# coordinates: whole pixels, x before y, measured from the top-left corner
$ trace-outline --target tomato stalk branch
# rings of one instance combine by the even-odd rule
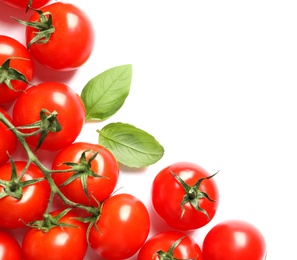
[[[31,149],[26,141],[27,134],[21,132],[5,117],[3,113],[0,112],[0,121],[4,123],[13,133],[17,138],[20,143],[24,149],[27,155],[28,160],[25,168],[28,168],[31,163],[35,164],[43,173],[45,178],[48,182],[50,186],[51,190],[51,194],[47,209],[45,214],[49,212],[55,193],[62,199],[64,203],[71,207],[78,208],[82,209],[90,213],[95,216],[99,214],[97,208],[91,206],[87,206],[74,202],[70,200],[61,192],[59,188],[56,184],[51,176],[52,173],[73,171],[73,169],[59,170],[51,170],[44,166],[33,151]],[[22,174],[24,174],[24,170]]]

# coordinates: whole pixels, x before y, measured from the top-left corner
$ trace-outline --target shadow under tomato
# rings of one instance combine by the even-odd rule
[[[152,202],[147,203],[148,206],[147,206],[151,220],[151,234],[153,234],[166,231],[173,230],[175,230],[169,226],[156,212],[153,207],[151,203]]]
[[[33,80],[33,84],[38,84],[44,82],[58,82],[63,83],[67,85],[71,78],[74,76],[76,72],[79,68],[74,70],[68,71],[57,71],[46,67],[41,64],[34,59],[34,65],[35,71]]]

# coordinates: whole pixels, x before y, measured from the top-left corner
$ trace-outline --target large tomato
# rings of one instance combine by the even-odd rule
[[[152,185],[152,205],[159,216],[170,226],[179,230],[191,230],[199,228],[207,224],[214,216],[218,207],[219,197],[218,189],[216,183],[211,175],[201,167],[196,164],[188,162],[177,162],[161,170],[156,176]]]
[[[97,221],[90,230],[89,239],[91,248],[99,255],[105,259],[110,260],[121,260],[126,259],[134,255],[141,248],[148,236],[150,228],[150,219],[149,214],[144,204],[137,198],[132,195],[123,193],[114,195],[109,198],[102,204],[101,213]]]
[[[238,260],[236,259],[245,260],[264,260],[266,253],[266,243],[263,235],[258,228],[253,225],[252,224],[242,220],[231,219],[223,221],[215,225],[206,235],[204,239],[202,247],[203,259],[206,260]]]
[[[53,150],[59,150],[73,143],[80,133],[85,121],[85,107],[78,94],[68,86],[64,84],[56,82],[44,82],[30,88],[20,95],[20,97],[15,102],[12,113],[13,122],[15,126],[22,126],[34,123],[40,120],[40,111],[44,109],[48,110],[48,113],[57,112],[57,119],[62,128],[60,131],[49,131],[39,149],[55,151]],[[43,134],[38,134],[27,138],[28,143],[36,147],[38,146],[40,138]],[[47,120],[42,125],[43,128],[47,126],[50,122]],[[37,129],[29,130],[20,130],[24,132],[36,131]],[[54,128],[52,125],[50,128]]]
[[[70,211],[65,215],[63,217],[58,219],[58,223],[63,223],[70,226],[56,226],[47,231],[40,229],[34,228],[30,228],[24,236],[22,243],[22,248],[24,260],[47,260],[60,259],[83,260],[87,250],[88,246],[86,235],[87,226],[83,223],[75,218],[78,216]],[[50,214],[55,217],[62,212],[60,210],[56,210]]]
[[[39,40],[32,43],[32,39],[34,39],[39,31],[39,30],[30,26],[27,26],[26,31],[26,43],[33,57],[41,64],[51,69],[64,71],[76,69],[81,66],[87,61],[93,50],[95,36],[93,26],[88,16],[84,11],[72,4],[58,1],[45,6],[41,10],[48,19],[51,14],[52,24],[50,25],[46,24],[46,30],[40,31],[44,36]],[[40,14],[36,12],[30,17],[29,22],[40,22]],[[43,42],[46,37],[49,37],[47,42]]]
[[[188,235],[182,232],[178,231],[167,231],[156,234],[148,239],[139,251],[137,260],[151,259],[151,260],[174,259],[189,259],[202,260],[202,253],[200,248],[198,244]]]
[[[16,149],[17,145],[17,140],[16,136],[12,133],[4,123],[0,121],[0,165],[1,165],[7,162],[9,158],[9,156],[13,155]],[[0,106],[0,114],[1,112],[3,116],[11,122],[11,118],[9,114],[2,108]]]
[[[60,189],[64,195],[74,202],[81,203],[79,204],[98,206],[98,201],[102,202],[109,197],[114,190],[118,180],[119,174],[119,166],[114,156],[109,150],[98,144],[95,144],[83,142],[78,142],[70,145],[60,151],[54,159],[52,166],[52,170],[64,170],[72,168],[74,172],[61,172],[52,174],[52,177],[57,185],[57,186],[61,186]],[[62,185],[62,184],[66,181],[66,185]],[[67,180],[73,180],[68,183]]]
[[[13,102],[28,86],[28,82],[32,80],[34,72],[34,67],[31,55],[25,46],[13,38],[4,35],[0,35],[0,104]],[[6,63],[9,58],[10,60],[9,64]]]
[[[11,235],[8,233],[2,230],[0,230],[0,259],[3,260],[23,260],[21,247],[17,240]]]
[[[27,9],[28,5],[29,3],[30,5],[30,0],[0,0],[2,2],[6,4],[11,7],[23,10]],[[51,0],[32,0],[31,3],[31,7],[32,7],[36,9],[41,7],[47,4]]]
[[[12,164],[9,162],[0,167],[0,194],[3,196],[0,200],[0,226],[6,228],[15,228],[24,227],[28,223],[42,217],[47,207],[50,194],[50,186],[46,180],[42,180],[33,184],[28,185],[24,185],[26,181],[29,181],[38,178],[43,178],[44,176],[40,169],[32,163],[26,171],[20,182],[11,181],[13,169]],[[27,163],[24,161],[16,161],[14,163],[16,171],[16,176],[20,176],[25,168]],[[16,196],[21,190],[22,194],[20,198]]]

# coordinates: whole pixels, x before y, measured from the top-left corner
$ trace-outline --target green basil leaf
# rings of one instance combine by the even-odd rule
[[[114,155],[117,161],[129,167],[141,168],[155,163],[161,159],[164,153],[164,149],[160,143],[151,135],[144,131],[132,125],[118,122],[119,123],[111,123],[105,126],[100,130],[96,130],[99,134],[99,144],[100,144],[110,150]]]
[[[132,79],[132,66],[129,64],[114,67],[103,72],[91,79],[82,90],[81,94],[81,98],[85,106],[86,110],[86,120],[104,120],[115,114],[123,105],[129,93]]]

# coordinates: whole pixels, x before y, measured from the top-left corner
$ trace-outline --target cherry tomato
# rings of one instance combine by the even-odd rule
[[[156,176],[152,185],[152,205],[159,216],[170,226],[179,230],[191,230],[199,228],[207,224],[215,215],[218,205],[219,194],[217,186],[212,176],[205,170],[201,167],[193,163],[187,162],[177,162],[161,170]],[[187,192],[182,184],[183,182],[187,187]]]
[[[4,123],[0,121],[0,165],[1,165],[7,162],[9,158],[9,154],[11,157],[14,153],[16,149],[17,145],[17,139],[15,135],[10,131]],[[6,119],[8,119],[11,123],[11,118],[9,114],[2,108],[0,106],[0,113],[2,113]]]
[[[24,260],[45,260],[62,259],[83,260],[87,250],[88,246],[86,236],[86,232],[87,226],[82,222],[76,219],[77,215],[70,211],[64,216],[59,220],[59,223],[64,223],[73,226],[56,226],[45,232],[42,230],[35,228],[30,228],[27,233],[25,233],[22,243],[22,248]],[[56,216],[62,211],[57,210],[53,212],[52,211],[51,215]]]
[[[51,113],[55,111],[58,112],[57,119],[62,128],[59,132],[51,131],[48,133],[40,147],[40,149],[53,151],[61,149],[73,143],[80,133],[85,121],[86,114],[84,105],[79,96],[76,92],[66,85],[58,82],[44,82],[30,88],[20,95],[20,97],[15,102],[12,113],[13,122],[15,126],[22,126],[34,123],[40,120],[40,110],[45,109]],[[37,148],[41,135],[40,133],[38,134],[27,138],[27,142]],[[24,132],[31,132],[34,130],[20,130]],[[47,121],[43,126],[48,123]],[[34,129],[35,132],[38,129]]]
[[[150,219],[149,214],[144,204],[137,198],[132,195],[123,193],[124,194],[117,194],[110,197],[102,204],[101,213],[95,225],[91,229],[89,235],[90,246],[96,253],[105,259],[120,260],[126,259],[137,253],[147,238],[150,228]]]
[[[266,253],[266,243],[264,238],[262,234],[259,229],[250,223],[242,220],[232,220],[223,221],[215,225],[206,235],[204,239],[202,247],[203,259],[206,260],[238,260],[236,259],[245,260],[264,260]]]
[[[202,253],[200,248],[198,244],[188,235],[182,232],[178,231],[167,231],[156,234],[148,239],[139,251],[137,259],[139,260],[148,259],[154,260],[169,259],[189,259],[202,260]]]
[[[9,103],[15,100],[29,85],[26,81],[19,80],[20,75],[17,74],[20,73],[27,79],[28,83],[32,80],[34,72],[34,67],[31,55],[25,46],[13,38],[4,35],[0,35],[0,104]],[[5,62],[10,59],[9,65],[5,67]],[[11,86],[10,87],[5,83],[10,82]]]
[[[40,10],[44,13],[50,13],[52,16],[52,25],[54,29],[54,32],[50,33],[49,39],[46,43],[36,42],[32,44],[30,43],[34,38],[39,30],[29,26],[26,27],[26,43],[33,57],[41,64],[53,70],[67,71],[76,69],[84,64],[88,59],[92,52],[94,44],[94,31],[93,26],[87,14],[73,4],[61,2],[56,2],[45,6]],[[39,13],[36,12],[30,17],[29,22],[34,22],[39,20]],[[41,40],[45,40],[44,36]]]
[[[23,260],[21,247],[17,240],[11,235],[8,233],[2,230],[0,230],[0,259],[3,260]]]
[[[12,164],[9,162],[0,167],[0,181],[1,179],[0,192],[1,195],[6,194],[0,200],[0,226],[6,228],[15,228],[24,227],[28,223],[42,217],[44,212],[47,207],[50,194],[50,186],[46,180],[40,181],[30,185],[22,187],[13,183],[9,184],[9,189],[4,189],[3,185],[3,181],[10,181],[12,174]],[[40,169],[32,163],[26,171],[24,175],[21,179],[22,183],[38,178],[42,178],[44,176]],[[27,162],[23,161],[16,161],[15,164],[17,176],[21,174],[25,168]],[[22,192],[21,198],[14,197],[13,195],[9,195],[7,191],[13,192],[17,192],[20,188]]]
[[[60,187],[60,189],[66,197],[73,201],[81,204],[97,206],[98,202],[102,202],[109,197],[114,190],[118,180],[119,174],[119,166],[114,156],[109,150],[98,144],[94,144],[83,142],[77,142],[68,146],[59,152],[54,159],[52,169],[55,170],[63,170],[71,168],[76,169],[74,172],[64,172],[52,174],[52,177],[57,185],[58,187],[71,178],[75,177],[71,182]]]
[[[27,7],[30,2],[30,0],[0,0],[2,2],[11,7],[23,10],[27,9]],[[31,7],[37,9],[45,5],[51,1],[49,0],[32,0]]]

